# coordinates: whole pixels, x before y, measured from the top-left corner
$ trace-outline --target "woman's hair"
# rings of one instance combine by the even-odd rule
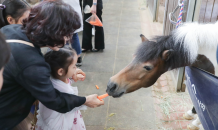
[[[75,50],[73,49],[67,49],[63,48],[58,51],[50,51],[46,53],[44,57],[46,62],[50,65],[51,69],[51,74],[54,78],[58,79],[59,76],[57,72],[60,68],[63,68],[65,72],[66,75],[68,71],[68,68],[72,63],[75,59],[73,59],[76,54]]]
[[[61,1],[43,1],[31,9],[30,14],[28,18],[24,20],[23,26],[23,30],[25,31],[27,36],[33,44],[40,47],[44,46],[59,47],[63,47],[65,43],[64,37],[72,37],[74,31],[78,29],[81,25],[79,16],[73,9],[70,5],[65,3]]]
[[[19,18],[23,16],[24,12],[26,12],[29,8],[30,10],[30,7],[27,2],[24,1],[26,0],[5,0],[0,6],[0,28],[2,28],[4,26],[9,25],[8,20],[7,22],[7,17],[10,16],[15,19],[15,22],[18,22]]]
[[[2,33],[0,31],[0,68],[1,70],[3,66],[4,67],[7,62],[9,61],[10,57],[10,50],[9,46],[6,42],[4,37]]]

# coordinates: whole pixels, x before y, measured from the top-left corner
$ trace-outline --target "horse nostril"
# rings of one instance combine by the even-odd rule
[[[113,92],[115,91],[117,87],[115,83],[112,88],[111,87],[110,91]]]

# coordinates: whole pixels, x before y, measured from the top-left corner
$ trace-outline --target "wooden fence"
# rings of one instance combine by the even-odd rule
[[[174,10],[177,6],[178,5],[178,1],[176,0],[166,0],[165,3],[165,16],[164,16],[165,18],[163,22],[164,30],[163,28],[163,33],[164,35],[168,35],[171,31],[175,29],[176,26],[172,24],[171,23],[169,19],[169,13],[174,11]],[[175,13],[175,17],[178,18],[180,10],[178,9]],[[181,20],[186,21],[186,13],[183,13],[183,17],[182,17],[183,19]],[[186,4],[185,10],[187,13],[188,5],[188,4]],[[189,2],[188,0],[187,3]]]
[[[215,22],[217,21],[218,17],[218,0],[202,0],[201,6],[200,9],[199,17],[198,22],[202,23]]]

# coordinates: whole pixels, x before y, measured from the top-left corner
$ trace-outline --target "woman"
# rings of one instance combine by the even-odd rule
[[[95,49],[93,49],[92,44],[92,28],[93,26],[85,21],[85,20],[89,18],[92,14],[85,14],[84,12],[84,20],[83,18],[84,24],[83,34],[82,47],[83,48],[82,52],[87,52],[85,51],[91,50],[93,52],[103,51],[104,47],[105,49],[104,36],[104,32],[103,27],[101,27],[95,26],[96,31],[95,32]],[[83,7],[84,9],[86,5],[89,5],[91,8],[91,12],[96,14],[102,22],[102,13],[103,5],[102,0],[84,0],[83,3]]]
[[[31,9],[30,14],[27,19],[23,20],[23,25],[15,24],[6,26],[1,28],[1,32],[5,34],[6,39],[10,39],[21,40],[10,42],[9,44],[11,48],[11,57],[8,63],[6,64],[4,72],[4,81],[0,96],[0,129],[11,129],[21,122],[28,114],[34,101],[37,99],[44,105],[50,109],[54,110],[61,113],[65,113],[68,112],[74,108],[83,104],[89,107],[96,107],[104,104],[104,101],[99,101],[96,94],[85,97],[81,97],[69,94],[58,92],[53,86],[50,80],[50,66],[46,63],[40,50],[41,47],[48,47],[54,50],[59,50],[59,48],[64,46],[65,42],[64,37],[71,37],[76,29],[80,27],[79,17],[75,11],[68,5],[61,2],[47,1],[43,1]],[[77,73],[85,74],[81,70],[77,70]],[[73,77],[76,82],[78,80],[74,77]]]
[[[23,19],[27,18],[29,14],[30,10],[30,6],[25,1],[21,0],[5,0],[0,6],[0,28],[1,28],[7,25],[12,24],[22,24]]]

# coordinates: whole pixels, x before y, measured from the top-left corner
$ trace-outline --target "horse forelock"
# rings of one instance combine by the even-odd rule
[[[170,49],[174,50],[174,52],[171,58],[166,62],[165,63],[168,68],[174,68],[179,67],[185,64],[189,64],[191,63],[190,58],[187,57],[189,53],[189,51],[182,46],[183,42],[182,42],[179,44],[175,44],[175,41],[173,35],[170,35],[166,36],[159,36],[155,37],[152,41],[149,41],[141,43],[141,44],[136,51],[135,54],[136,55],[135,62],[139,62],[142,63],[156,60],[159,58],[161,58],[162,54],[165,50],[170,50]]]

